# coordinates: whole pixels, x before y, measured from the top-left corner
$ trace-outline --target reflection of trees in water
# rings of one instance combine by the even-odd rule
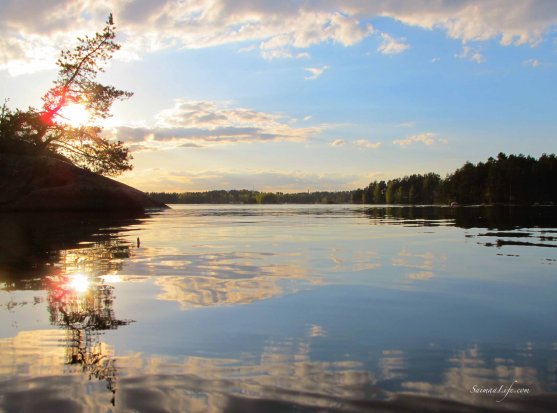
[[[104,331],[114,330],[123,325],[129,324],[131,320],[119,320],[114,313],[114,287],[104,284],[102,276],[115,274],[122,270],[123,261],[132,255],[131,244],[115,237],[111,229],[104,230],[94,227],[98,233],[92,235],[94,240],[74,241],[65,248],[57,249],[55,245],[45,245],[47,252],[39,254],[34,242],[24,248],[16,248],[12,255],[0,253],[0,280],[4,291],[27,290],[47,290],[47,308],[51,324],[66,330],[65,351],[65,365],[78,368],[92,380],[105,381],[107,389],[113,393],[112,402],[114,404],[116,389],[117,368],[113,357],[109,354],[107,346],[101,340]],[[35,251],[30,261],[34,264],[29,266],[11,265],[19,256],[20,251],[26,252]]]
[[[557,237],[553,236],[557,227],[557,208],[550,206],[517,206],[488,205],[484,206],[466,207],[416,206],[374,207],[364,210],[371,223],[375,225],[394,225],[430,227],[435,226],[453,226],[470,230],[476,228],[486,228],[491,231],[479,234],[465,234],[468,238],[481,237],[492,237],[491,240],[483,238],[479,245],[499,248],[510,245],[519,246],[542,247],[556,248]],[[425,274],[415,274],[422,279],[429,276]],[[516,240],[516,238],[525,238],[525,240]]]
[[[131,244],[117,238],[88,243],[88,247],[57,250],[49,253],[47,261],[33,268],[35,272],[29,270],[29,274],[22,277],[12,268],[13,273],[5,272],[0,272],[0,282],[4,291],[23,290],[43,290],[49,279],[59,277],[65,274],[72,274],[81,273],[93,276],[100,276],[108,274],[113,274],[122,270],[124,260],[132,256]]]
[[[107,345],[100,341],[104,331],[113,330],[131,321],[116,318],[113,310],[114,288],[103,283],[100,276],[116,274],[122,269],[123,261],[131,256],[131,244],[118,237],[124,226],[135,224],[146,216],[114,215],[88,213],[54,212],[50,213],[25,213],[3,214],[0,218],[0,231],[3,235],[0,239],[0,285],[4,291],[29,290],[46,290],[50,322],[66,331],[66,365],[78,367],[91,379],[106,381],[107,388],[115,395],[117,370],[114,359],[108,354]]]
[[[55,260],[62,268],[64,274],[84,273],[93,276],[100,276],[117,272],[122,270],[123,260],[131,257],[130,244],[118,238],[92,243],[85,248],[62,250],[58,252]]]
[[[453,208],[437,206],[388,206],[386,207],[371,207],[364,212],[373,223],[396,225],[396,224],[422,226],[435,226],[452,225],[462,228],[489,228],[506,229],[539,227],[552,228],[557,227],[556,207],[487,206],[469,207],[459,207]]]
[[[130,257],[130,246],[119,239],[110,239],[95,243],[85,248],[62,250],[58,252],[56,261],[59,274],[45,277],[43,285],[48,291],[47,301],[51,324],[66,329],[66,364],[73,366],[81,366],[82,371],[92,379],[106,381],[107,388],[115,395],[117,370],[114,359],[106,353],[106,347],[101,341],[102,331],[113,330],[123,325],[127,325],[130,321],[117,319],[113,311],[114,287],[104,284],[99,277],[106,274],[112,274],[122,269],[122,259]]]
[[[116,387],[117,370],[114,359],[107,354],[105,347],[101,341],[101,335],[103,331],[116,329],[120,326],[129,324],[130,320],[120,320],[116,318],[113,308],[114,297],[113,293],[114,287],[106,285],[92,277],[87,277],[78,273],[50,278],[47,283],[48,295],[48,308],[51,324],[65,329],[67,333],[66,340],[66,364],[73,366],[81,366],[83,372],[89,376],[89,380],[94,379],[106,381],[107,389],[115,395]],[[111,402],[114,404],[114,395]]]
[[[43,289],[42,280],[45,276],[61,274],[71,261],[65,258],[65,254],[82,256],[82,260],[90,255],[100,262],[97,266],[99,272],[117,270],[118,260],[129,257],[129,244],[124,244],[117,234],[125,230],[126,226],[138,224],[146,216],[125,214],[104,214],[80,212],[57,212],[23,213],[0,213],[0,283],[5,285],[6,289],[20,290]]]

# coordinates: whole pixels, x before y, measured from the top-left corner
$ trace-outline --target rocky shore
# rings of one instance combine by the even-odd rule
[[[77,167],[63,160],[46,156],[36,156],[6,153],[0,153],[0,211],[64,211],[142,211],[168,208],[166,205],[151,198],[139,190],[111,179]]]

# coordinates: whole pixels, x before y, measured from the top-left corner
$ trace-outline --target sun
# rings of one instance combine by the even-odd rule
[[[87,291],[90,285],[90,280],[85,275],[81,274],[72,274],[69,278],[68,286],[73,290],[78,293],[83,293]]]
[[[77,127],[85,125],[89,120],[90,114],[87,110],[84,105],[77,103],[73,103],[63,107],[57,115],[62,119],[62,122],[66,123],[72,126]]]

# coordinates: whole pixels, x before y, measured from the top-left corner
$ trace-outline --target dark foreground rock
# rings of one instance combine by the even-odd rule
[[[75,211],[114,211],[123,210],[144,211],[150,209],[169,208],[164,204],[149,197],[140,191],[124,184],[77,167],[60,159],[50,157],[0,153],[0,211],[70,210]]]

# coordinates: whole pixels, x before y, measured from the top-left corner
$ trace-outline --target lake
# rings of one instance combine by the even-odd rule
[[[0,213],[0,412],[330,412],[499,411],[546,412],[557,411],[557,207],[397,207],[346,205],[174,205],[173,209],[135,217],[87,214],[37,213]]]

